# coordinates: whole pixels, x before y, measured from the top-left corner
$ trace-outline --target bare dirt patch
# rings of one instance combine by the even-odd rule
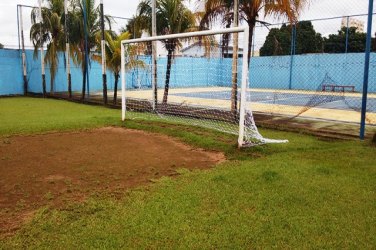
[[[177,174],[176,170],[181,168],[194,169],[205,169],[225,160],[223,153],[209,152],[199,149],[195,149],[166,136],[119,128],[109,127],[86,132],[58,133],[30,136],[18,136],[0,139],[0,236],[13,232],[26,220],[32,217],[32,212],[44,205],[60,207],[70,201],[81,201],[93,193],[121,194],[128,188],[149,183],[149,182],[162,176],[171,176]]]

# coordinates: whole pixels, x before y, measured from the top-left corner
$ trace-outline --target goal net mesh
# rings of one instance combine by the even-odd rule
[[[244,60],[244,33],[227,33],[225,34],[204,35],[179,38],[159,39],[143,41],[137,40],[124,41],[125,97],[126,107],[128,118],[149,118],[156,115],[161,118],[190,125],[205,127],[236,135],[243,135],[239,140],[239,146],[249,146],[267,143],[281,143],[287,141],[265,139],[259,132],[254,120],[251,108],[251,91],[245,90],[245,99],[244,111],[241,113],[241,94],[242,80],[246,80],[248,90],[248,69],[246,73],[246,79],[242,78],[242,71]],[[244,126],[240,126],[241,119],[240,114],[244,114]],[[155,50],[153,58],[153,42]],[[156,67],[152,66],[154,60]]]

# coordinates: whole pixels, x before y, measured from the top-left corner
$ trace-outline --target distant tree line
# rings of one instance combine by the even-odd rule
[[[301,21],[296,25],[295,42],[295,54],[324,53],[346,53],[346,39],[347,27],[342,27],[337,34],[332,34],[327,37],[322,37],[322,34],[316,32],[311,21]],[[260,50],[260,56],[285,55],[291,55],[292,37],[292,33],[293,29],[291,25],[284,24],[279,28],[271,28],[264,44],[263,45]],[[356,27],[350,27],[348,33],[348,41],[347,52],[350,53],[365,52],[367,34],[362,32],[358,32]],[[372,37],[372,51],[376,51],[376,39]]]

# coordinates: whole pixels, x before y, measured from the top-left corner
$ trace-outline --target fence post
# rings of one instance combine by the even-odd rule
[[[292,23],[291,22],[292,28],[291,45],[290,68],[289,84],[289,88],[291,91],[292,87],[292,83],[293,69],[294,56],[295,54],[296,40],[296,25]]]
[[[346,32],[345,50],[346,55],[348,52],[349,35],[349,21],[350,17],[348,15],[347,19]]]
[[[372,21],[373,17],[373,0],[369,0],[368,20],[367,29],[366,51],[365,56],[364,75],[363,90],[362,105],[361,118],[360,135],[360,139],[364,141],[365,135],[365,126],[366,126],[365,122],[366,118],[367,100],[368,91],[369,73],[370,56],[371,46]]]
[[[253,39],[252,44],[252,57],[254,57],[255,49],[255,36],[256,32],[255,34],[256,30],[256,26],[255,25],[253,32],[253,37],[252,41]]]

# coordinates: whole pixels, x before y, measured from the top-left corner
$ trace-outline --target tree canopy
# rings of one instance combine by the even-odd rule
[[[316,32],[311,22],[309,21],[300,21],[296,27],[296,37],[295,54],[324,53],[346,53],[346,37],[347,29],[345,26],[339,30],[337,34],[331,34],[327,37],[322,38],[321,34]],[[292,26],[284,24],[279,28],[272,28],[269,33],[263,45],[260,50],[260,56],[287,55],[291,54],[292,36]],[[348,33],[348,42],[347,53],[360,53],[365,52],[367,33],[359,32],[356,27],[350,27]],[[376,39],[372,37],[372,51],[376,52]]]
[[[264,44],[260,50],[260,56],[283,55],[288,55],[291,53],[292,37],[292,32],[293,26],[284,24],[279,28],[275,28],[271,29],[268,35]],[[316,32],[311,22],[309,21],[300,21],[296,26],[296,37],[295,54],[319,53],[323,52],[323,39],[320,33]]]
[[[347,30],[345,26],[342,29],[338,31],[338,34],[331,34],[328,38],[324,38],[324,53],[344,53],[346,50],[346,34]],[[350,27],[348,34],[348,45],[347,52],[352,53],[365,52],[366,46],[366,40],[367,34],[362,32],[358,32],[357,27]],[[372,38],[372,51],[376,51],[375,38]]]

